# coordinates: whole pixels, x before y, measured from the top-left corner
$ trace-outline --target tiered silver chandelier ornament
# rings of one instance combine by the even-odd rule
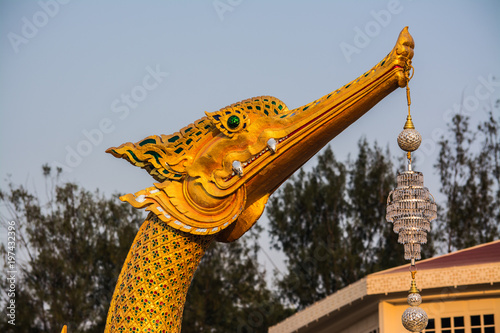
[[[421,244],[427,243],[427,234],[430,230],[430,222],[437,217],[437,207],[433,197],[423,183],[423,174],[412,170],[411,152],[415,151],[419,146],[422,140],[421,135],[415,130],[410,113],[410,90],[408,84],[411,78],[409,74],[413,68],[410,61],[407,65],[407,83],[406,87],[408,107],[408,116],[403,130],[399,135],[397,140],[400,148],[407,152],[408,168],[397,176],[397,188],[390,193],[387,202],[387,210],[386,219],[394,225],[393,229],[398,235],[398,242],[404,244],[405,259],[411,261],[410,268],[412,280],[407,301],[410,307],[406,309],[402,316],[403,327],[412,332],[420,332],[427,326],[428,318],[424,310],[417,306],[421,305],[422,299],[415,280],[416,270],[415,261],[420,259]]]

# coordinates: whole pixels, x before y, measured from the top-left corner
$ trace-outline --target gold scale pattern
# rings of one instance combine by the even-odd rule
[[[111,303],[105,332],[164,332],[173,333],[180,332],[183,310],[187,292],[193,276],[201,258],[212,241],[214,237],[196,235],[185,233],[172,228],[157,218],[154,214],[150,213],[148,217],[141,227],[129,252],[119,277]]]

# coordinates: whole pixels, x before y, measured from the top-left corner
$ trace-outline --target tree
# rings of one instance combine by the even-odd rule
[[[385,217],[388,194],[396,187],[396,173],[403,171],[402,167],[395,171],[388,148],[385,152],[375,143],[371,149],[366,139],[362,138],[358,143],[358,154],[355,161],[348,161],[350,177],[347,192],[349,203],[349,210],[347,228],[347,240],[350,244],[350,251],[359,255],[357,270],[359,271],[356,280],[367,274],[383,269],[390,268],[405,263],[402,245],[397,242],[398,236],[392,231],[392,224],[388,223]],[[432,247],[426,247],[426,254],[432,253]]]
[[[336,160],[330,146],[318,157],[318,164],[309,172],[301,170],[271,197],[267,212],[270,222],[270,231],[274,247],[283,251],[287,258],[288,271],[285,276],[277,281],[279,291],[285,301],[302,308],[322,298],[376,270],[404,263],[402,251],[394,251],[398,246],[397,237],[392,231],[392,226],[385,219],[385,211],[387,196],[395,186],[395,177],[389,151],[384,153],[376,144],[371,149],[365,138],[359,141],[359,152],[356,160],[343,163]]]
[[[344,165],[336,160],[332,151],[328,148],[324,154],[318,156],[318,164],[311,172],[307,173],[302,169],[288,180],[270,199],[267,209],[267,214],[270,221],[270,232],[273,246],[277,249],[283,251],[287,258],[287,271],[284,276],[276,281],[279,292],[285,302],[302,308],[340,288],[351,280],[351,270],[346,267],[348,253],[344,241],[343,228],[348,207],[344,194],[346,185],[347,171]]]
[[[45,203],[37,194],[21,186],[10,183],[7,191],[0,191],[0,200],[10,214],[9,218],[3,218],[3,224],[8,227],[10,221],[14,221],[17,240],[15,248],[1,247],[3,267],[9,265],[8,252],[15,252],[17,257],[17,271],[15,287],[16,317],[15,326],[10,325],[4,315],[0,324],[0,331],[33,332],[59,332],[64,324],[68,325],[68,332],[103,332],[110,302],[121,268],[135,236],[145,217],[142,211],[120,201],[117,195],[107,198],[98,191],[91,193],[72,183],[58,183],[59,170],[55,172],[45,165],[43,171],[47,183],[48,197]],[[267,332],[267,328],[291,314],[267,288],[264,271],[260,269],[257,260],[258,246],[256,240],[259,229],[254,227],[242,240],[229,244],[213,244],[207,251],[196,273],[189,291],[184,314],[183,332],[208,332],[235,331],[248,333],[255,332]],[[2,277],[2,292],[0,302],[4,308],[9,300],[7,280]],[[20,262],[21,255],[25,258]]]
[[[445,197],[446,203],[445,208],[441,210],[439,218],[443,236],[438,240],[445,244],[448,252],[465,248],[491,241],[498,238],[500,234],[499,226],[500,216],[500,156],[499,123],[490,111],[488,120],[479,124],[476,130],[471,130],[469,118],[459,113],[454,116],[448,130],[448,135],[439,141],[440,149],[439,157],[435,167],[438,171],[441,181],[441,191]]]
[[[60,170],[54,173],[47,165],[42,168],[48,185],[48,199],[45,203],[34,193],[22,186],[9,184],[8,191],[0,191],[0,200],[12,216],[2,222],[15,221],[16,249],[2,246],[2,252],[15,250],[17,267],[16,282],[16,317],[15,326],[8,324],[2,315],[0,331],[33,332],[59,332],[66,323],[70,332],[103,332],[109,305],[120,270],[140,224],[144,221],[143,213],[126,204],[121,204],[117,197],[107,198],[97,191],[92,193],[80,188],[74,183],[59,184],[57,180]],[[1,302],[3,309],[8,300],[6,279],[2,279],[2,289]],[[3,255],[4,266],[8,263]]]
[[[258,226],[254,226],[244,237],[235,242],[227,244],[213,243],[204,256],[196,272],[188,293],[184,313],[182,333],[227,332],[250,333],[267,332],[267,328],[291,315],[292,311],[284,308],[277,298],[267,288],[264,271],[259,268],[257,257],[257,253],[259,249],[256,239],[259,232]]]

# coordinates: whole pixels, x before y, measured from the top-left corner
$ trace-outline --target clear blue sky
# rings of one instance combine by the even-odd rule
[[[144,171],[104,153],[105,149],[129,141],[135,142],[152,134],[171,134],[204,115],[204,111],[213,111],[239,100],[260,95],[272,95],[282,99],[291,109],[305,104],[345,84],[373,66],[391,50],[401,29],[407,25],[416,42],[414,62],[415,75],[411,83],[413,120],[424,138],[418,169],[424,171],[431,193],[439,193],[439,184],[433,180],[432,166],[437,155],[436,135],[445,130],[447,122],[464,97],[469,104],[466,110],[474,120],[484,119],[484,108],[500,96],[500,1],[409,1],[284,1],[217,0],[213,1],[108,1],[57,0],[23,1],[5,0],[0,2],[0,187],[6,188],[5,175],[12,174],[13,181],[40,187],[41,164],[66,165],[64,179],[76,182],[91,190],[99,188],[107,192],[135,192],[151,185],[153,181]],[[389,145],[393,154],[399,153],[395,139],[402,128],[406,114],[405,91],[400,88],[331,142],[333,149],[342,158],[355,151],[361,134],[383,146]],[[345,53],[346,44],[357,48],[355,53]]]

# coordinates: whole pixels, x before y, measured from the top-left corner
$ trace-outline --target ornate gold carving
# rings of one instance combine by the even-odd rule
[[[213,239],[213,236],[200,236],[179,231],[170,227],[151,213],[141,227],[136,237],[120,274],[110,307],[105,332],[166,332],[173,333],[180,332],[184,305],[189,284],[201,258]]]
[[[172,135],[150,136],[136,143],[126,143],[116,148],[109,148],[108,152],[148,171],[160,183],[139,192],[120,197],[137,208],[144,208],[152,212],[137,235],[120,275],[108,316],[107,331],[151,328],[151,332],[165,329],[169,332],[179,332],[184,300],[192,275],[208,243],[215,237],[217,241],[227,242],[235,240],[245,233],[261,215],[269,197],[293,172],[299,168],[327,143],[397,87],[405,87],[409,76],[409,61],[413,56],[413,40],[406,27],[401,33],[393,50],[378,64],[358,78],[338,89],[306,105],[290,110],[277,98],[265,96],[248,99],[211,113]],[[161,246],[168,246],[168,252],[161,253]],[[159,288],[164,288],[161,295],[157,295]]]

